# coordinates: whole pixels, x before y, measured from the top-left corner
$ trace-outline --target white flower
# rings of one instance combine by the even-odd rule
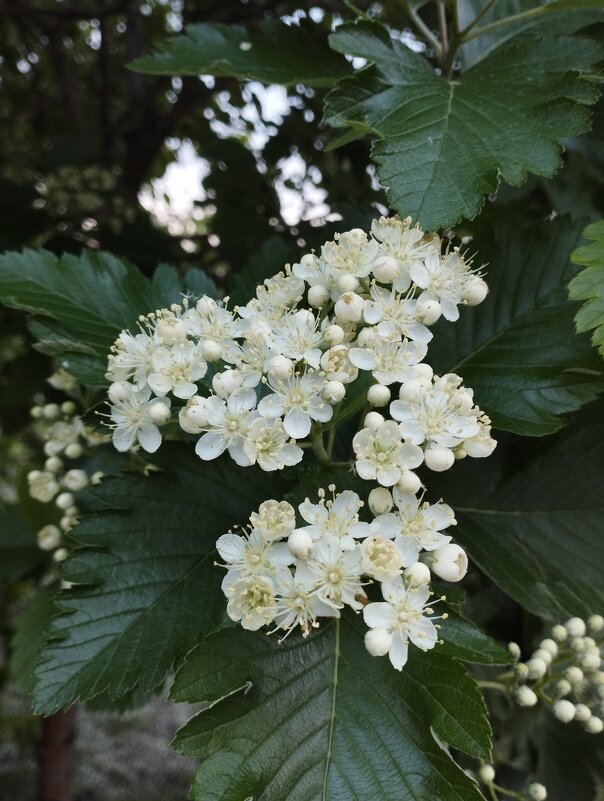
[[[247,576],[276,573],[293,563],[293,557],[285,543],[274,543],[266,540],[261,530],[253,530],[246,536],[239,536],[230,532],[221,536],[215,544],[219,554],[224,560],[231,576],[227,575],[223,584],[225,591],[234,581]]]
[[[391,580],[400,575],[403,562],[403,556],[393,541],[378,535],[374,535],[364,540],[361,546],[363,572],[381,582]]]
[[[423,343],[406,340],[401,341],[393,341],[377,336],[367,343],[366,347],[352,347],[349,352],[349,357],[352,364],[363,370],[371,371],[376,379],[382,384],[402,383],[411,375],[410,368],[422,361],[427,352],[427,346]]]
[[[39,548],[45,551],[52,551],[60,545],[62,538],[62,534],[60,529],[56,525],[48,524],[40,529],[37,534],[37,540]]]
[[[348,346],[342,344],[331,347],[323,353],[320,362],[320,366],[325,372],[327,380],[332,381],[338,381],[344,384],[354,381],[358,375],[358,369],[350,362]]]
[[[223,304],[204,295],[197,303],[195,309],[190,309],[183,314],[182,318],[186,325],[188,334],[202,341],[211,340],[220,346],[222,358],[226,361],[231,362],[235,361],[237,354],[237,349],[233,340],[242,334],[242,323],[234,317],[234,313],[225,308]]]
[[[63,480],[64,487],[73,492],[78,492],[85,488],[89,484],[88,474],[83,469],[70,469],[65,474]]]
[[[27,476],[28,484],[28,490],[31,497],[40,502],[45,503],[49,502],[58,494],[60,487],[53,472],[34,470],[29,472]]]
[[[261,531],[263,536],[267,540],[274,541],[287,537],[294,530],[296,523],[295,510],[288,502],[271,499],[266,501],[261,504],[257,512],[252,513],[250,517],[250,522],[253,527]]]
[[[188,400],[186,405],[179,410],[179,422],[181,427],[186,433],[193,434],[199,434],[207,427],[208,423],[205,411],[206,405],[208,399],[195,395]]]
[[[408,658],[408,640],[424,651],[434,647],[438,638],[436,628],[430,619],[423,615],[430,593],[429,589],[424,585],[414,589],[407,590],[403,582],[401,578],[382,584],[382,591],[386,601],[367,604],[363,611],[365,622],[371,628],[384,629],[392,634],[392,642],[388,652],[391,663],[398,670],[402,670]]]
[[[443,316],[450,321],[456,321],[459,317],[458,305],[463,301],[462,293],[471,272],[457,248],[442,257],[438,250],[432,250],[427,253],[423,262],[415,262],[410,269],[411,278],[424,292],[421,297],[434,300],[440,303]]]
[[[258,405],[258,411],[261,416],[272,419],[283,416],[283,423],[286,433],[295,439],[304,439],[310,432],[312,421],[325,422],[329,421],[333,414],[333,409],[323,398],[325,380],[317,373],[312,370],[300,376],[296,375],[282,381],[268,382],[274,393],[263,398]]]
[[[269,420],[262,418],[257,418],[252,422],[247,430],[243,447],[245,453],[252,464],[257,463],[264,471],[273,471],[297,464],[303,459],[303,450],[290,440],[280,420]]]
[[[155,350],[151,358],[151,365],[152,371],[147,379],[148,386],[160,397],[164,396],[171,392],[177,397],[186,400],[193,396],[197,391],[196,381],[204,377],[207,371],[207,364],[204,358],[201,346],[195,345],[191,342],[175,344],[171,348],[161,347]]]
[[[464,550],[456,544],[450,543],[439,547],[433,550],[429,563],[432,571],[437,575],[447,581],[453,582],[460,581],[466,574],[468,566],[468,559]]]
[[[263,376],[268,370],[271,360],[276,356],[275,352],[270,349],[265,338],[251,338],[245,340],[239,348],[235,362],[236,369],[242,380],[243,387],[255,387],[259,385]]]
[[[274,326],[273,330],[268,339],[271,349],[275,352],[295,361],[304,361],[313,368],[318,369],[321,356],[321,350],[320,346],[323,340],[323,334],[316,319],[313,314],[305,310],[299,311],[282,317],[278,326]]]
[[[397,424],[393,421],[387,421],[376,429],[372,430],[365,428],[358,432],[353,439],[353,446],[356,456],[356,470],[360,477],[366,480],[376,480],[384,487],[394,486],[400,478],[404,469],[412,469],[420,465],[423,459],[423,454],[420,448],[412,444],[401,442],[401,437]]]
[[[273,582],[270,578],[262,576],[248,576],[237,580],[227,588],[227,613],[232,620],[241,622],[243,628],[249,630],[257,630],[273,620],[278,610],[275,587]]]
[[[400,430],[405,439],[415,444],[438,445],[448,448],[456,447],[465,440],[477,436],[481,430],[478,420],[481,411],[473,405],[472,392],[460,386],[461,377],[450,374],[434,379],[433,384],[427,386],[422,394],[418,393],[413,401],[394,400],[390,406],[390,413],[394,419],[400,421]]]
[[[326,266],[336,282],[345,276],[352,276],[358,279],[366,277],[370,274],[373,262],[378,252],[378,243],[368,238],[367,234],[360,229],[353,229],[336,236],[334,241],[322,245],[320,259]]]
[[[403,564],[407,566],[417,561],[421,550],[433,551],[451,542],[451,537],[442,533],[443,530],[455,524],[455,517],[451,507],[440,501],[435,504],[424,503],[417,496],[406,494],[395,488],[393,494],[396,507],[395,511],[376,518],[381,535],[395,540],[403,556]]]
[[[367,323],[377,326],[378,334],[383,337],[407,338],[418,342],[427,343],[431,340],[433,335],[423,323],[419,321],[417,311],[417,301],[407,298],[399,292],[387,290],[374,284],[370,290],[371,300],[365,301],[364,312],[364,318]]]
[[[310,591],[299,583],[290,573],[289,575],[280,577],[278,586],[277,608],[273,619],[280,629],[292,631],[296,626],[300,626],[304,637],[308,636],[314,627],[318,627],[317,617],[337,617],[340,613],[331,606],[323,602],[316,593]]]
[[[361,580],[361,556],[358,549],[350,550],[343,550],[339,542],[331,538],[318,541],[306,562],[298,562],[296,566],[296,581],[308,590],[316,593],[321,601],[337,609],[347,605],[358,611],[364,606],[358,598],[365,598]]]
[[[359,539],[368,536],[375,530],[375,526],[359,521],[358,513],[363,504],[358,495],[350,490],[346,490],[336,495],[334,499],[326,501],[322,495],[318,504],[311,503],[308,497],[298,508],[302,517],[309,525],[298,530],[306,532],[316,541],[327,537],[339,542],[341,549],[351,549],[355,547],[355,538]]]
[[[132,378],[139,388],[143,388],[151,371],[151,358],[156,349],[161,346],[161,341],[156,337],[144,332],[134,335],[127,331],[122,331],[112,348],[112,352],[108,358],[108,370],[106,374],[107,379],[114,382],[127,382]]]
[[[335,277],[329,268],[327,264],[321,261],[313,254],[306,254],[301,259],[299,263],[293,265],[292,269],[294,274],[297,278],[302,279],[311,287],[323,287],[330,291],[332,290],[336,283]]]
[[[226,449],[234,461],[241,466],[249,466],[251,462],[243,447],[248,428],[254,418],[252,411],[256,402],[256,395],[254,389],[239,389],[232,393],[226,401],[216,396],[209,397],[205,404],[205,415],[207,419],[207,433],[203,434],[198,441],[195,449],[198,456],[205,461],[219,457]]]
[[[160,400],[153,396],[149,389],[138,390],[132,385],[128,385],[128,396],[123,400],[110,406],[110,413],[113,431],[112,437],[114,446],[118,451],[123,452],[130,450],[137,441],[146,452],[153,453],[161,446],[161,434],[158,427],[153,421],[150,414],[150,407],[159,402],[164,403],[169,409],[170,401],[167,397]]]
[[[424,232],[417,225],[411,228],[411,218],[400,220],[396,218],[381,218],[372,222],[372,234],[381,244],[378,257],[376,259],[376,266],[381,264],[380,259],[386,256],[395,260],[398,267],[398,277],[393,280],[394,289],[398,291],[406,291],[411,284],[410,269],[415,263],[421,263],[427,252],[441,246],[437,238],[434,243],[426,240]],[[380,269],[375,276],[380,281]]]

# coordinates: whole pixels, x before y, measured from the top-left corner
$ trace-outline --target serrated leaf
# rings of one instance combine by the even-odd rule
[[[0,255],[0,302],[12,307],[23,309],[40,317],[32,325],[33,332],[39,337],[43,352],[63,357],[62,365],[84,383],[97,387],[105,384],[106,359],[109,348],[122,329],[134,327],[139,316],[180,298],[189,288],[191,269],[183,281],[172,268],[162,267],[157,280],[151,281],[132,265],[107,253],[85,251],[79,256],[68,254],[58,257],[45,250],[25,250],[19,253],[11,252]],[[191,280],[200,283],[195,273]],[[90,354],[90,359],[82,357],[82,353]]]
[[[366,59],[372,66],[340,81],[326,99],[325,118],[333,126],[369,124],[377,139],[372,150],[381,183],[387,188],[390,204],[403,216],[410,215],[429,231],[453,225],[463,217],[473,219],[482,208],[484,195],[495,191],[500,178],[513,185],[521,185],[529,172],[550,178],[560,166],[561,138],[578,135],[589,129],[589,115],[585,106],[596,102],[599,96],[595,86],[581,79],[579,72],[590,69],[604,54],[604,49],[597,43],[585,37],[555,36],[532,37],[520,35],[504,43],[453,81],[437,74],[428,62],[401,42],[390,37],[386,29],[372,22],[343,25],[330,38],[331,45],[338,51]]]
[[[335,80],[349,73],[350,69],[346,61],[330,49],[324,29],[315,24],[288,25],[280,20],[264,20],[256,27],[246,28],[238,25],[200,24],[188,26],[184,35],[171,38],[155,54],[138,59],[131,65],[132,69],[150,74],[169,75],[197,75],[204,74],[288,85],[302,83],[311,86],[331,86]]]
[[[450,611],[447,619],[441,622],[441,637],[443,641],[442,652],[462,661],[475,664],[500,665],[509,664],[512,660],[509,652],[497,643],[471,621],[461,615]]]
[[[105,692],[116,698],[136,687],[144,692],[154,689],[194,644],[220,624],[225,604],[220,588],[222,572],[214,566],[216,539],[236,523],[244,523],[251,512],[267,497],[264,473],[251,467],[243,471],[227,459],[207,464],[197,459],[188,446],[163,446],[159,462],[167,471],[148,476],[127,475],[106,479],[95,491],[100,510],[84,517],[71,534],[83,547],[75,550],[64,566],[63,577],[78,585],[58,596],[56,602],[61,614],[53,620],[52,637],[43,652],[33,701],[39,713],[49,714],[80,699],[88,699]]]
[[[579,332],[593,331],[592,340],[594,346],[598,347],[600,353],[604,358],[604,221],[599,221],[588,226],[583,233],[586,238],[594,241],[575,250],[571,258],[574,263],[585,268],[574,277],[569,285],[569,296],[572,300],[585,301],[575,316],[576,327]]]
[[[374,659],[366,653],[358,620],[347,619],[323,626],[306,641],[296,634],[279,647],[274,638],[237,629],[226,630],[206,640],[190,656],[177,675],[171,697],[178,701],[207,701],[211,705],[191,720],[176,736],[176,749],[204,759],[191,791],[192,799],[200,801],[347,801],[354,798],[376,801],[479,801],[481,796],[473,782],[460,770],[442,747],[443,742],[479,758],[489,758],[489,729],[483,702],[474,681],[459,664],[439,651],[413,654],[402,672],[395,671],[386,659]]]
[[[582,225],[559,218],[550,222],[537,223],[533,220],[509,218],[502,221],[484,222],[469,247],[472,252],[477,251],[476,264],[487,263],[486,278],[490,290],[486,300],[480,306],[462,310],[462,320],[456,326],[444,323],[436,326],[434,340],[430,345],[430,362],[437,372],[452,372],[461,375],[468,386],[473,388],[476,401],[492,417],[494,427],[523,435],[538,436],[552,433],[563,425],[560,415],[576,409],[594,399],[603,388],[601,363],[586,336],[575,334],[573,319],[576,307],[568,301],[566,286],[576,270],[570,262],[570,256],[581,236]]]
[[[604,425],[600,418],[596,421],[561,436],[548,448],[543,448],[532,458],[523,457],[519,468],[509,478],[509,468],[501,470],[496,453],[479,468],[469,464],[470,472],[449,478],[438,487],[454,507],[458,523],[454,536],[468,551],[471,558],[496,584],[528,610],[541,617],[559,620],[575,615],[585,617],[604,607],[604,588],[601,578],[604,571],[604,503],[600,481],[604,470]],[[482,485],[489,486],[488,472],[492,470],[502,476],[493,489],[481,493]]]

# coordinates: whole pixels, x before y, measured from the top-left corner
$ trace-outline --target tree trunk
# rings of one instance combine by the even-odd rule
[[[38,780],[38,801],[73,801],[73,789],[72,784],[74,765],[75,713],[75,706],[66,712],[58,712],[42,719],[42,729],[39,747],[38,762],[39,769]]]

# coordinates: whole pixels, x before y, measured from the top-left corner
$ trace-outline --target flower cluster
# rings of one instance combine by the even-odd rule
[[[360,497],[346,490],[328,501],[322,493],[318,504],[304,503],[297,510],[308,525],[296,529],[294,512],[272,501],[257,514],[245,535],[230,533],[219,540],[219,551],[229,570],[224,585],[230,616],[248,629],[270,624],[287,631],[299,624],[306,635],[322,616],[337,616],[344,604],[362,612],[369,627],[366,644],[371,654],[387,654],[399,670],[405,662],[408,640],[425,649],[437,642],[436,630],[429,618],[430,570],[448,580],[457,580],[466,572],[467,556],[443,531],[454,523],[453,512],[444,503],[425,504],[417,468],[443,472],[459,458],[489,456],[496,444],[490,435],[490,420],[474,403],[472,393],[455,374],[437,375],[425,361],[437,319],[458,320],[460,305],[476,305],[485,299],[488,286],[457,248],[444,247],[441,239],[406,220],[379,218],[369,234],[353,228],[261,284],[248,304],[230,310],[227,303],[204,296],[194,303],[189,299],[139,318],[138,333],[122,332],[112,348],[108,363],[110,415],[114,446],[122,452],[138,446],[151,454],[161,446],[162,428],[177,417],[179,429],[196,438],[195,451],[202,460],[212,460],[226,452],[242,468],[256,464],[267,473],[298,464],[309,446],[318,460],[329,466],[332,446],[325,447],[324,432],[361,410],[346,397],[354,383],[363,382],[367,410],[352,441],[353,466],[360,478],[378,485],[370,493],[371,522],[359,522]],[[384,601],[369,603],[363,587],[380,582]],[[276,534],[270,524],[268,508],[291,527]]]
[[[400,670],[406,662],[409,641],[423,650],[431,649],[438,640],[429,587],[430,571],[453,582],[461,579],[466,572],[467,560],[462,550],[443,531],[456,522],[452,510],[442,502],[431,505],[395,489],[393,495],[384,488],[374,488],[368,500],[373,517],[370,522],[360,521],[359,514],[364,505],[357,493],[347,490],[336,495],[334,486],[330,485],[331,499],[320,489],[317,503],[306,500],[298,506],[299,517],[305,524],[296,526],[296,510],[286,501],[267,500],[252,517],[243,533],[230,532],[218,538],[217,549],[228,571],[221,586],[228,600],[227,613],[245,628],[255,630],[269,624],[286,635],[299,625],[305,637],[317,626],[319,617],[338,617],[345,605],[362,612],[369,629],[366,636],[367,649],[374,655],[389,655],[392,665]],[[380,582],[384,602],[370,602],[363,587],[374,582]]]
[[[604,618],[598,614],[590,616],[587,621],[577,617],[569,619],[564,625],[558,624],[552,628],[552,637],[543,640],[537,649],[526,662],[520,662],[516,665],[515,674],[518,685],[514,692],[517,702],[523,706],[534,706],[541,700],[551,705],[557,719],[565,723],[578,721],[588,733],[598,734],[604,730],[604,673],[601,669],[604,652]],[[510,643],[510,650],[518,659],[520,651],[516,643]]]
[[[72,399],[60,403],[42,403],[34,405],[31,410],[36,434],[44,443],[43,447],[46,458],[42,469],[33,469],[27,475],[29,496],[42,503],[53,503],[57,511],[57,523],[48,523],[37,532],[38,545],[42,550],[52,551],[54,560],[58,562],[63,561],[67,556],[63,535],[70,531],[77,521],[79,511],[76,503],[77,495],[90,485],[98,483],[102,477],[101,471],[88,472],[81,460],[87,447],[106,441],[106,437],[86,426],[77,412],[77,405]],[[49,382],[55,389],[70,391],[74,386],[73,378],[61,371],[50,377]]]

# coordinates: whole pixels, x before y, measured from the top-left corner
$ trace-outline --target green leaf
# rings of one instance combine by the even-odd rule
[[[11,582],[18,581],[40,565],[44,559],[44,553],[38,548],[35,531],[27,523],[19,512],[16,507],[0,508],[0,580]]]
[[[39,658],[40,651],[46,642],[52,617],[56,614],[55,597],[57,593],[57,587],[53,586],[42,589],[37,589],[16,624],[14,636],[11,645],[11,657],[9,667],[12,680],[23,694],[29,695],[33,692],[35,681],[34,670]]]
[[[490,758],[489,731],[483,701],[474,681],[459,664],[439,651],[413,653],[402,673],[394,670],[387,659],[373,659],[365,650],[358,621],[348,619],[325,625],[306,641],[296,634],[280,646],[268,636],[231,628],[209,638],[192,653],[177,675],[171,697],[178,701],[210,703],[177,734],[175,745],[182,753],[204,759],[191,791],[193,801],[244,801],[252,798],[264,801],[347,801],[354,798],[376,801],[478,801],[482,797],[474,784],[449,757],[441,742],[479,758]]]
[[[573,300],[586,301],[577,313],[575,319],[576,327],[579,332],[593,331],[592,340],[594,346],[598,347],[600,353],[604,358],[604,221],[599,221],[588,226],[583,233],[585,237],[593,241],[589,244],[575,250],[571,257],[573,262],[585,268],[573,278],[569,285],[569,297]]]
[[[509,664],[512,660],[509,652],[476,626],[473,622],[454,612],[449,611],[448,618],[441,623],[441,636],[443,641],[442,652],[462,661],[476,664],[499,665]]]
[[[505,451],[497,458],[497,451],[482,466],[468,465],[470,472],[458,469],[458,473],[438,487],[455,509],[458,522],[454,536],[468,551],[471,558],[496,584],[528,610],[539,616],[559,620],[575,615],[585,617],[604,607],[604,586],[601,579],[604,568],[604,501],[600,479],[604,470],[604,424],[600,415],[597,420],[558,437],[549,448],[542,448],[531,458],[520,450],[520,467],[510,476],[509,458],[518,451]],[[483,487],[490,487],[489,471],[499,472],[501,476],[495,487],[484,492]],[[594,418],[602,408],[600,403],[594,411]],[[498,462],[504,460],[503,471]]]
[[[199,75],[204,74],[288,85],[302,83],[311,86],[331,86],[335,80],[349,73],[350,69],[346,61],[329,48],[324,29],[314,24],[289,25],[279,20],[265,20],[256,27],[247,29],[240,25],[200,24],[187,26],[185,34],[169,39],[155,55],[139,58],[130,65],[132,69],[150,74],[166,75]]]
[[[84,517],[72,532],[73,538],[85,547],[75,550],[64,566],[63,577],[79,586],[58,595],[56,603],[62,614],[54,619],[51,639],[43,651],[34,698],[37,711],[47,715],[80,699],[88,699],[107,691],[111,697],[118,697],[137,687],[146,693],[162,682],[168,672],[204,635],[219,626],[226,603],[219,587],[223,572],[214,566],[216,539],[237,523],[244,523],[251,512],[268,496],[265,475],[255,468],[239,469],[226,459],[208,464],[197,459],[188,446],[163,446],[159,462],[167,470],[150,476],[124,475],[103,481],[95,491],[100,510]]]
[[[31,330],[40,341],[40,348],[43,352],[62,357],[61,364],[84,383],[99,386],[106,383],[104,375],[109,347],[123,328],[134,328],[138,317],[177,300],[200,280],[191,269],[182,281],[173,268],[161,267],[157,279],[150,281],[134,266],[107,253],[85,251],[79,256],[68,254],[58,257],[45,250],[25,250],[20,253],[12,252],[0,255],[0,303],[42,316],[31,324]],[[90,359],[82,359],[82,354],[90,355]]]
[[[563,425],[560,415],[578,408],[595,398],[602,387],[602,366],[586,335],[575,334],[573,319],[576,307],[568,301],[566,285],[577,270],[570,263],[570,256],[581,236],[582,223],[573,224],[567,219],[538,223],[529,218],[519,219],[484,221],[470,246],[471,252],[477,251],[476,264],[488,262],[486,278],[490,291],[485,302],[478,307],[461,310],[462,321],[454,325],[443,323],[435,327],[435,339],[430,345],[430,360],[437,372],[452,372],[461,375],[468,386],[473,388],[476,401],[492,417],[494,427],[525,435],[536,436],[552,433]]]
[[[589,114],[585,106],[595,103],[599,95],[595,87],[578,74],[591,68],[604,55],[603,47],[588,38],[564,36],[518,36],[504,43],[453,81],[436,74],[430,64],[377,24],[364,22],[340,27],[330,38],[331,45],[338,51],[366,59],[372,66],[340,81],[326,99],[325,119],[333,126],[370,126],[377,140],[372,150],[381,183],[387,188],[390,204],[403,216],[410,215],[428,230],[454,225],[461,217],[474,218],[482,208],[484,195],[495,191],[500,178],[513,185],[521,185],[529,172],[550,178],[560,166],[561,138],[581,134],[589,129]]]

